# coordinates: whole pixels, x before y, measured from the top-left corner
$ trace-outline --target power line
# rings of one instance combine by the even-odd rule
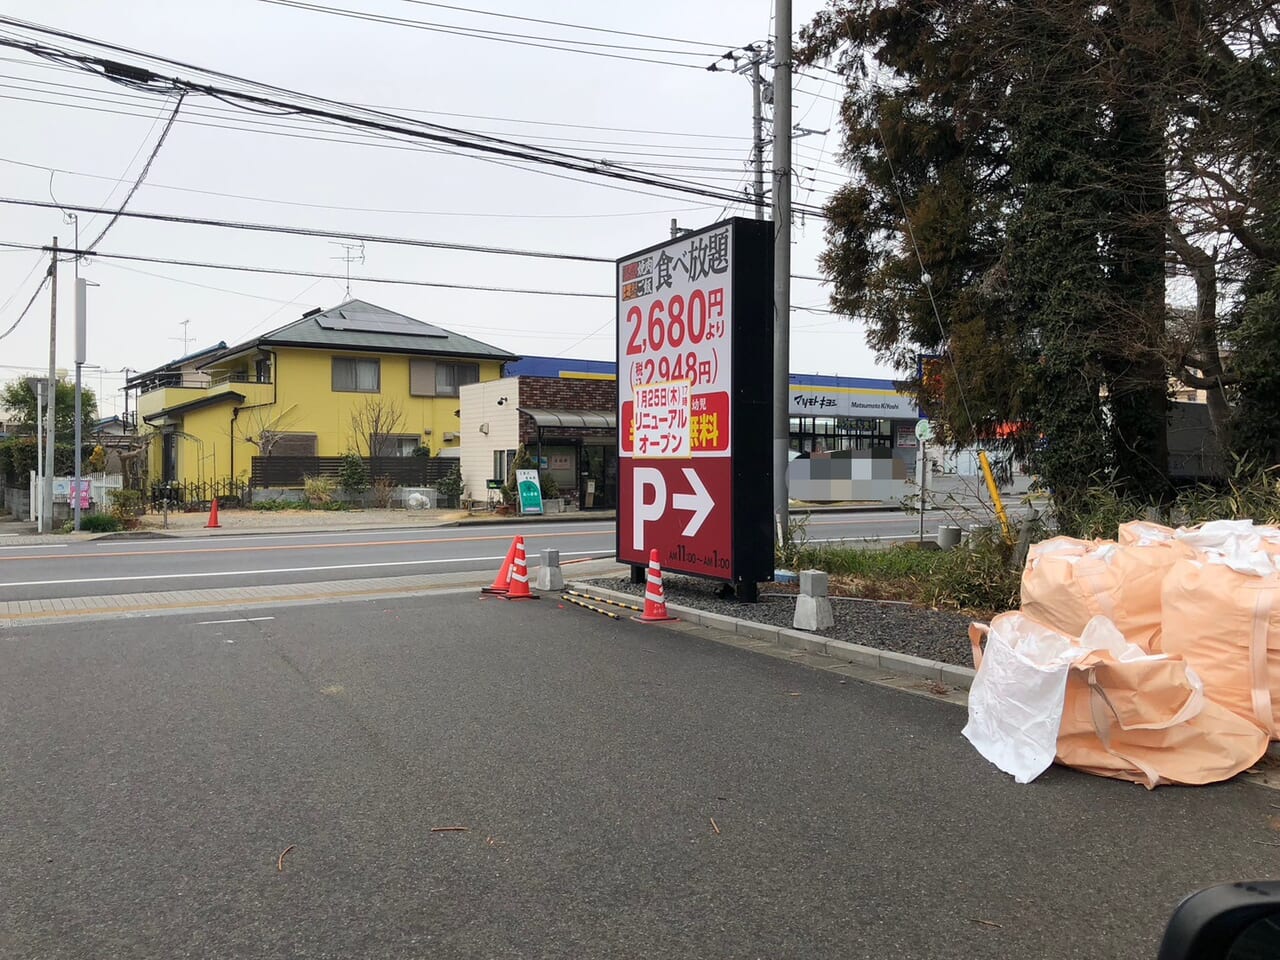
[[[748,141],[749,137],[738,135],[623,127],[484,115],[433,110],[404,106],[397,106],[362,103],[355,103],[354,106],[393,113],[412,114],[479,120],[491,122],[648,135],[668,136],[681,138]],[[81,75],[83,70],[58,63],[36,61],[0,56],[0,61],[52,71]]]
[[[670,55],[695,57],[703,59],[710,54],[706,51],[686,51],[637,47],[550,37],[534,36],[472,28],[332,7],[298,0],[259,0],[264,3],[380,24],[398,26],[456,36],[612,59],[702,70],[702,65],[609,52],[613,49],[661,53]],[[583,49],[592,46],[610,49]]]
[[[199,92],[241,106],[290,110],[298,114],[371,130],[406,136],[467,151],[559,167],[581,173],[648,185],[676,192],[703,196],[722,201],[738,198],[694,181],[650,175],[619,164],[602,164],[575,155],[438,124],[365,109],[357,111],[373,118],[342,112],[359,108],[315,96],[291,91],[148,54],[41,25],[33,25],[14,18],[0,17],[0,22],[115,52],[119,51],[170,67],[179,66],[211,76],[222,77],[257,90],[268,90],[321,106],[308,106],[250,92],[174,78],[164,79],[146,68],[24,40],[0,38],[0,45],[10,46],[56,62],[68,64],[134,89]],[[821,217],[821,210],[804,211]]]
[[[146,178],[152,165],[164,143],[177,118],[185,96],[184,92],[179,94],[169,117],[139,175],[124,198],[118,210],[114,212],[97,237],[87,245],[86,249],[92,252],[123,214],[126,208]]]
[[[674,213],[693,212],[710,208],[710,205],[693,205],[668,209],[586,214],[533,214],[420,210],[400,208],[365,207],[317,203],[207,190],[152,182],[145,184],[148,189],[167,190],[206,196],[305,208],[367,213],[451,217],[518,219],[602,219],[635,216],[650,216]],[[97,174],[0,157],[0,162],[22,167],[68,176],[110,181],[120,183],[123,179],[104,174]]]
[[[559,253],[415,239],[411,238],[285,226],[134,211],[121,211],[118,216],[150,221],[205,226],[250,231],[314,237],[346,239],[387,244],[509,256],[591,263],[614,264],[614,259],[587,255]],[[75,211],[81,213],[98,213],[111,212],[99,207],[16,198],[0,197],[0,204]]]
[[[5,99],[67,107],[121,115],[143,117],[142,106],[132,94],[114,97],[92,95],[105,92],[91,87],[38,80],[27,80],[37,86],[0,82],[0,88],[67,98],[67,102],[26,98],[0,94]],[[206,108],[196,107],[187,109],[181,122],[223,129],[242,129],[248,132],[276,134],[299,138],[382,145],[365,139],[344,140],[307,136],[296,129],[311,130],[319,133],[333,132],[331,123],[295,121],[291,124],[280,124],[246,118],[241,111],[224,108]],[[603,145],[611,156],[658,158],[664,160],[672,157],[672,151],[683,151],[685,147],[679,144],[647,144],[613,141],[600,141],[577,138],[542,138],[580,144]],[[677,153],[676,160],[704,160],[723,164],[732,160],[740,151],[734,148],[700,147],[696,149],[722,151],[724,155],[708,155],[704,153]],[[635,161],[630,166],[641,168],[660,167],[666,169],[724,171],[731,169],[723,166],[710,167],[677,163],[643,162]],[[192,115],[217,119],[236,117],[249,125],[229,127],[221,124],[203,123],[191,119]],[[139,112],[132,113],[91,107],[73,101],[136,108]],[[383,135],[371,135],[372,141],[383,141],[393,139]],[[551,146],[540,140],[528,142],[533,147]],[[633,146],[650,146],[650,150],[629,150]],[[1,78],[23,80],[27,79],[0,74]],[[61,89],[48,91],[39,87],[56,87]],[[433,148],[418,145],[419,149],[429,150]],[[440,154],[454,152],[435,149]],[[601,157],[598,162],[608,162],[608,158]],[[69,93],[62,90],[81,91],[77,93]]]
[[[229,264],[135,255],[94,252],[59,246],[58,252],[77,256],[90,255],[95,258],[140,262],[237,272],[324,279],[344,280],[346,276],[338,274],[234,264]],[[601,299],[614,299],[615,293],[603,293],[506,287],[378,277],[358,277],[359,282],[488,292]],[[0,246],[15,249],[46,250],[51,248],[34,245],[0,241]],[[614,260],[604,261],[613,264]]]
[[[27,303],[15,321],[2,333],[0,333],[0,340],[4,339],[14,331],[22,321],[30,310],[45,287],[49,282],[50,276],[47,270],[44,276]]]
[[[441,3],[430,0],[403,0],[416,5],[430,7],[493,17],[569,28],[592,32],[669,42],[674,42],[716,49],[727,49],[733,46],[724,44],[690,40],[686,39],[611,29],[559,21],[533,18]]]

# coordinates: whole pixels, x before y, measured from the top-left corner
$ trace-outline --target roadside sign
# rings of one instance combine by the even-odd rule
[[[616,558],[623,563],[646,565],[651,548],[657,548],[664,569],[747,585],[773,578],[771,433],[772,429],[772,227],[766,222],[734,218],[624,257],[617,264],[617,332],[619,485]]]
[[[515,470],[518,492],[518,497],[521,514],[543,514],[543,504],[538,471],[525,469]]]
[[[915,427],[915,433],[916,439],[922,442],[928,442],[934,439],[934,432],[931,422],[927,419],[919,419]]]

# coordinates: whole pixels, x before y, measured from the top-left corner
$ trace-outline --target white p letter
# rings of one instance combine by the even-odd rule
[[[665,511],[667,496],[665,481],[660,471],[650,467],[635,467],[633,471],[633,549],[642,550],[644,546],[644,522],[659,519]],[[652,499],[647,498],[645,494],[646,487],[653,491]]]

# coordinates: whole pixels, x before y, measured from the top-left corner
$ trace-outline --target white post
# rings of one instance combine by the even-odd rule
[[[77,277],[75,283],[75,379],[74,392],[74,483],[72,489],[74,524],[75,531],[79,532],[81,528],[81,497],[80,490],[82,473],[82,366],[86,360],[86,304],[87,280]]]
[[[44,423],[43,412],[45,400],[45,382],[39,378],[34,380],[34,391],[36,395],[36,435],[37,457],[36,485],[32,495],[32,512],[37,525],[37,530],[43,533],[44,471],[44,452],[43,435]]]
[[[57,269],[58,241],[56,235],[53,240],[50,270],[51,290],[50,337],[48,381],[46,392],[46,415],[45,468],[42,486],[42,517],[39,528],[42,533],[52,533],[53,499],[53,474],[55,470],[55,408],[56,386],[56,331],[57,309]]]

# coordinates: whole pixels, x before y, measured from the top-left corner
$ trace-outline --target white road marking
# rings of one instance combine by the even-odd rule
[[[505,561],[505,554],[496,556],[448,558],[328,565],[247,570],[160,574],[27,581],[0,583],[0,589],[4,588],[86,583],[148,581],[168,579],[180,580],[285,573],[427,565],[454,563]],[[599,553],[599,551],[582,551],[560,552],[562,557]]]
[[[274,616],[268,616],[264,617],[241,618],[207,621],[199,621],[195,625],[207,625],[237,623],[244,623],[275,620]]]
[[[6,545],[0,546],[0,549],[7,550],[19,550],[26,549],[30,550],[49,549],[74,546],[80,543],[89,542],[87,541],[77,541],[73,543],[58,543],[31,545],[21,546],[23,545]]]

